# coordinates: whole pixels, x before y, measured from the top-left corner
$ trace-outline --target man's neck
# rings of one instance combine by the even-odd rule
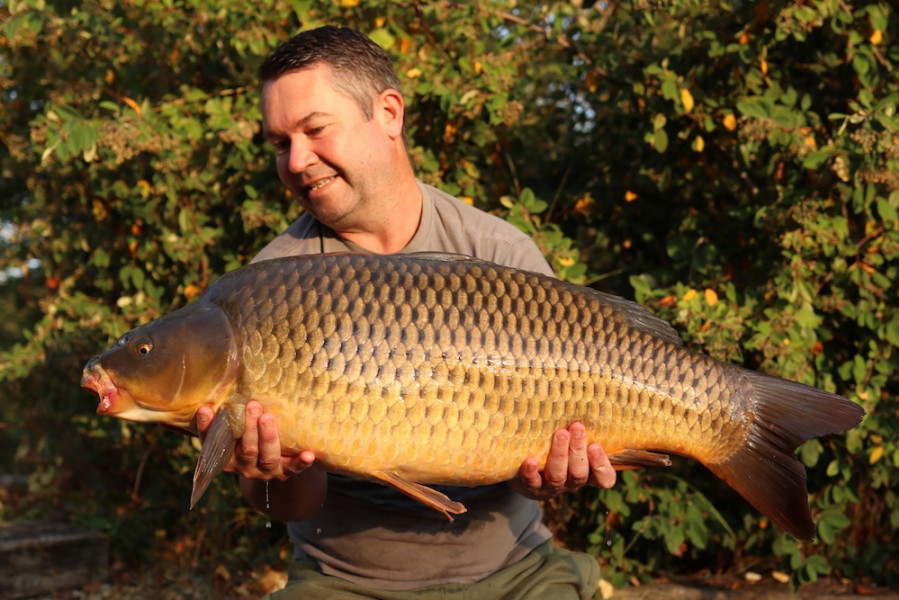
[[[388,254],[400,252],[411,242],[418,230],[423,212],[423,196],[416,180],[413,176],[401,189],[395,189],[391,195],[395,200],[381,207],[380,215],[373,215],[372,225],[364,230],[352,231],[336,231],[342,238],[371,252],[379,254]]]

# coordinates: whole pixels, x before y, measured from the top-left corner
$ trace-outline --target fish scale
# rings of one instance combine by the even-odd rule
[[[801,441],[856,426],[864,412],[839,395],[743,369],[684,348],[673,328],[633,302],[547,277],[460,256],[427,254],[383,256],[348,254],[282,258],[255,264],[224,275],[195,302],[165,318],[133,330],[86,366],[81,384],[101,396],[98,412],[139,421],[158,421],[189,429],[197,407],[211,403],[217,412],[198,461],[192,504],[226,463],[243,428],[243,406],[251,397],[276,417],[284,454],[310,449],[326,469],[388,484],[448,516],[466,509],[426,484],[483,485],[513,479],[526,456],[545,461],[555,430],[583,421],[590,439],[601,443],[618,469],[667,464],[666,451],[697,459],[792,534],[807,539],[815,533],[806,499],[805,470],[792,453]],[[184,382],[176,391],[166,386],[173,379]]]

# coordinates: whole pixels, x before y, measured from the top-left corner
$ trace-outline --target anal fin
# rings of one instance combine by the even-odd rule
[[[649,467],[667,467],[672,465],[669,455],[666,454],[640,450],[627,449],[608,456],[610,461],[616,471],[631,470]]]
[[[421,484],[409,481],[392,472],[377,471],[371,474],[383,483],[403,493],[429,507],[444,514],[451,523],[453,519],[452,514],[464,514],[467,510],[464,505],[431,488]]]

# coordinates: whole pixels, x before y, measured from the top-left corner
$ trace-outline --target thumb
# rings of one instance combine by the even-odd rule
[[[204,438],[214,417],[214,414],[212,410],[209,406],[201,406],[197,411],[196,416],[197,428],[200,434],[201,439]]]

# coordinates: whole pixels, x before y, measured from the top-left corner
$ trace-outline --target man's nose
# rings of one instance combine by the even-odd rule
[[[318,160],[312,144],[304,140],[296,140],[291,143],[289,160],[288,164],[288,168],[291,173],[296,174],[302,173],[306,169]]]

